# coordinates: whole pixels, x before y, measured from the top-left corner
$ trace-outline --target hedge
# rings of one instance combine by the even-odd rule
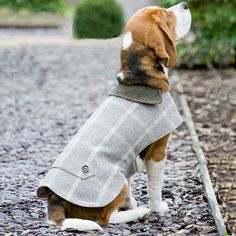
[[[189,42],[185,41],[177,47],[181,65],[189,67],[204,66],[210,67],[214,66],[225,67],[231,65],[235,66],[236,46],[236,16],[235,12],[236,0],[204,0],[200,1],[190,0],[188,2],[192,15],[192,29],[195,35],[195,39],[194,42]],[[161,6],[168,7],[181,2],[180,0],[160,0],[159,2]]]
[[[67,4],[67,0],[0,0],[0,7],[9,8],[16,11],[24,9],[29,10],[35,12],[46,12],[63,13],[66,5]]]
[[[75,38],[110,38],[115,37],[121,34],[123,28],[124,20],[124,15],[122,7],[114,0],[83,0],[78,6],[75,12],[73,27],[73,33]]]

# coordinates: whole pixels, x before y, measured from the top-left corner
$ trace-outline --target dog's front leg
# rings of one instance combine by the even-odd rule
[[[165,164],[165,159],[162,160],[157,162],[152,160],[147,161],[146,165],[148,180],[148,192],[149,206],[151,211],[159,213],[160,215],[164,215],[168,210],[168,206],[166,202],[162,201],[162,194],[163,176]]]
[[[127,209],[125,210],[133,209],[137,207],[137,203],[135,199],[132,194],[132,190],[131,186],[132,178],[129,178],[128,181],[128,191],[124,201],[122,205],[121,206],[122,209]]]

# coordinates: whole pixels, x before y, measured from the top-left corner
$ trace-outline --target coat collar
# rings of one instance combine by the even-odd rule
[[[162,102],[162,94],[160,89],[148,87],[146,86],[140,86],[134,85],[130,86],[121,84],[119,84],[108,94],[111,96],[115,96],[124,98],[135,102],[147,104],[152,105],[158,104]]]

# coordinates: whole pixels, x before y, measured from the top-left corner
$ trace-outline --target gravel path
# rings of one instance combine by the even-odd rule
[[[1,170],[0,183],[0,235],[5,233],[16,232],[20,235],[45,235],[50,233],[58,235],[66,234],[56,228],[45,223],[45,202],[36,198],[35,190],[39,182],[52,163],[54,159],[63,149],[67,143],[105,97],[107,93],[116,83],[115,78],[119,64],[119,46],[103,46],[97,47],[76,46],[60,47],[26,47],[21,50],[12,49],[10,54],[8,49],[0,48],[0,55],[9,59],[1,68],[0,81],[1,110],[0,115],[1,122],[0,131],[1,136],[0,155]],[[164,218],[153,214],[147,219],[140,222],[135,222],[128,224],[106,226],[104,235],[167,235],[176,234],[187,235],[192,234],[216,235],[215,228],[203,191],[203,187],[199,175],[198,165],[194,154],[192,150],[190,138],[184,123],[173,135],[169,146],[167,166],[165,174],[164,197],[170,206],[170,211]],[[147,205],[146,177],[145,172],[135,176],[133,185],[134,195],[140,205]],[[65,235],[74,235],[74,233],[70,232]]]
[[[119,67],[119,39],[111,42],[92,43],[83,42],[78,44],[63,44],[59,46],[46,45],[32,46],[24,44],[8,48],[0,47],[0,123],[0,163],[1,167],[0,186],[0,235],[75,235],[75,232],[63,232],[45,222],[45,213],[46,203],[36,198],[35,191],[38,184],[56,157],[63,149],[68,142],[106,96],[109,90],[116,84],[115,77]],[[200,235],[216,235],[216,230],[204,194],[197,162],[187,129],[184,123],[178,130],[173,133],[168,150],[168,157],[164,183],[164,197],[170,207],[170,212],[164,217],[153,214],[145,220],[128,224],[112,225],[106,226],[104,235]],[[17,41],[18,36],[35,34],[39,36],[48,35],[68,38],[70,30],[70,22],[64,29],[34,31],[0,30],[1,37],[8,38],[10,34]],[[139,205],[147,205],[146,174],[143,172],[134,176],[133,187],[134,195]],[[126,18],[139,8],[152,4],[152,1],[118,0],[125,6]],[[178,96],[173,92],[178,104]],[[94,232],[87,235],[96,235]]]

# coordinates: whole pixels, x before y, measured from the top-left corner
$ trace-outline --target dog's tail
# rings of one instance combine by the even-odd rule
[[[60,229],[64,230],[69,228],[71,229],[75,229],[79,231],[84,231],[97,230],[103,232],[103,230],[96,222],[88,220],[84,220],[73,218],[68,218],[64,220],[63,220],[62,224],[62,228]]]

